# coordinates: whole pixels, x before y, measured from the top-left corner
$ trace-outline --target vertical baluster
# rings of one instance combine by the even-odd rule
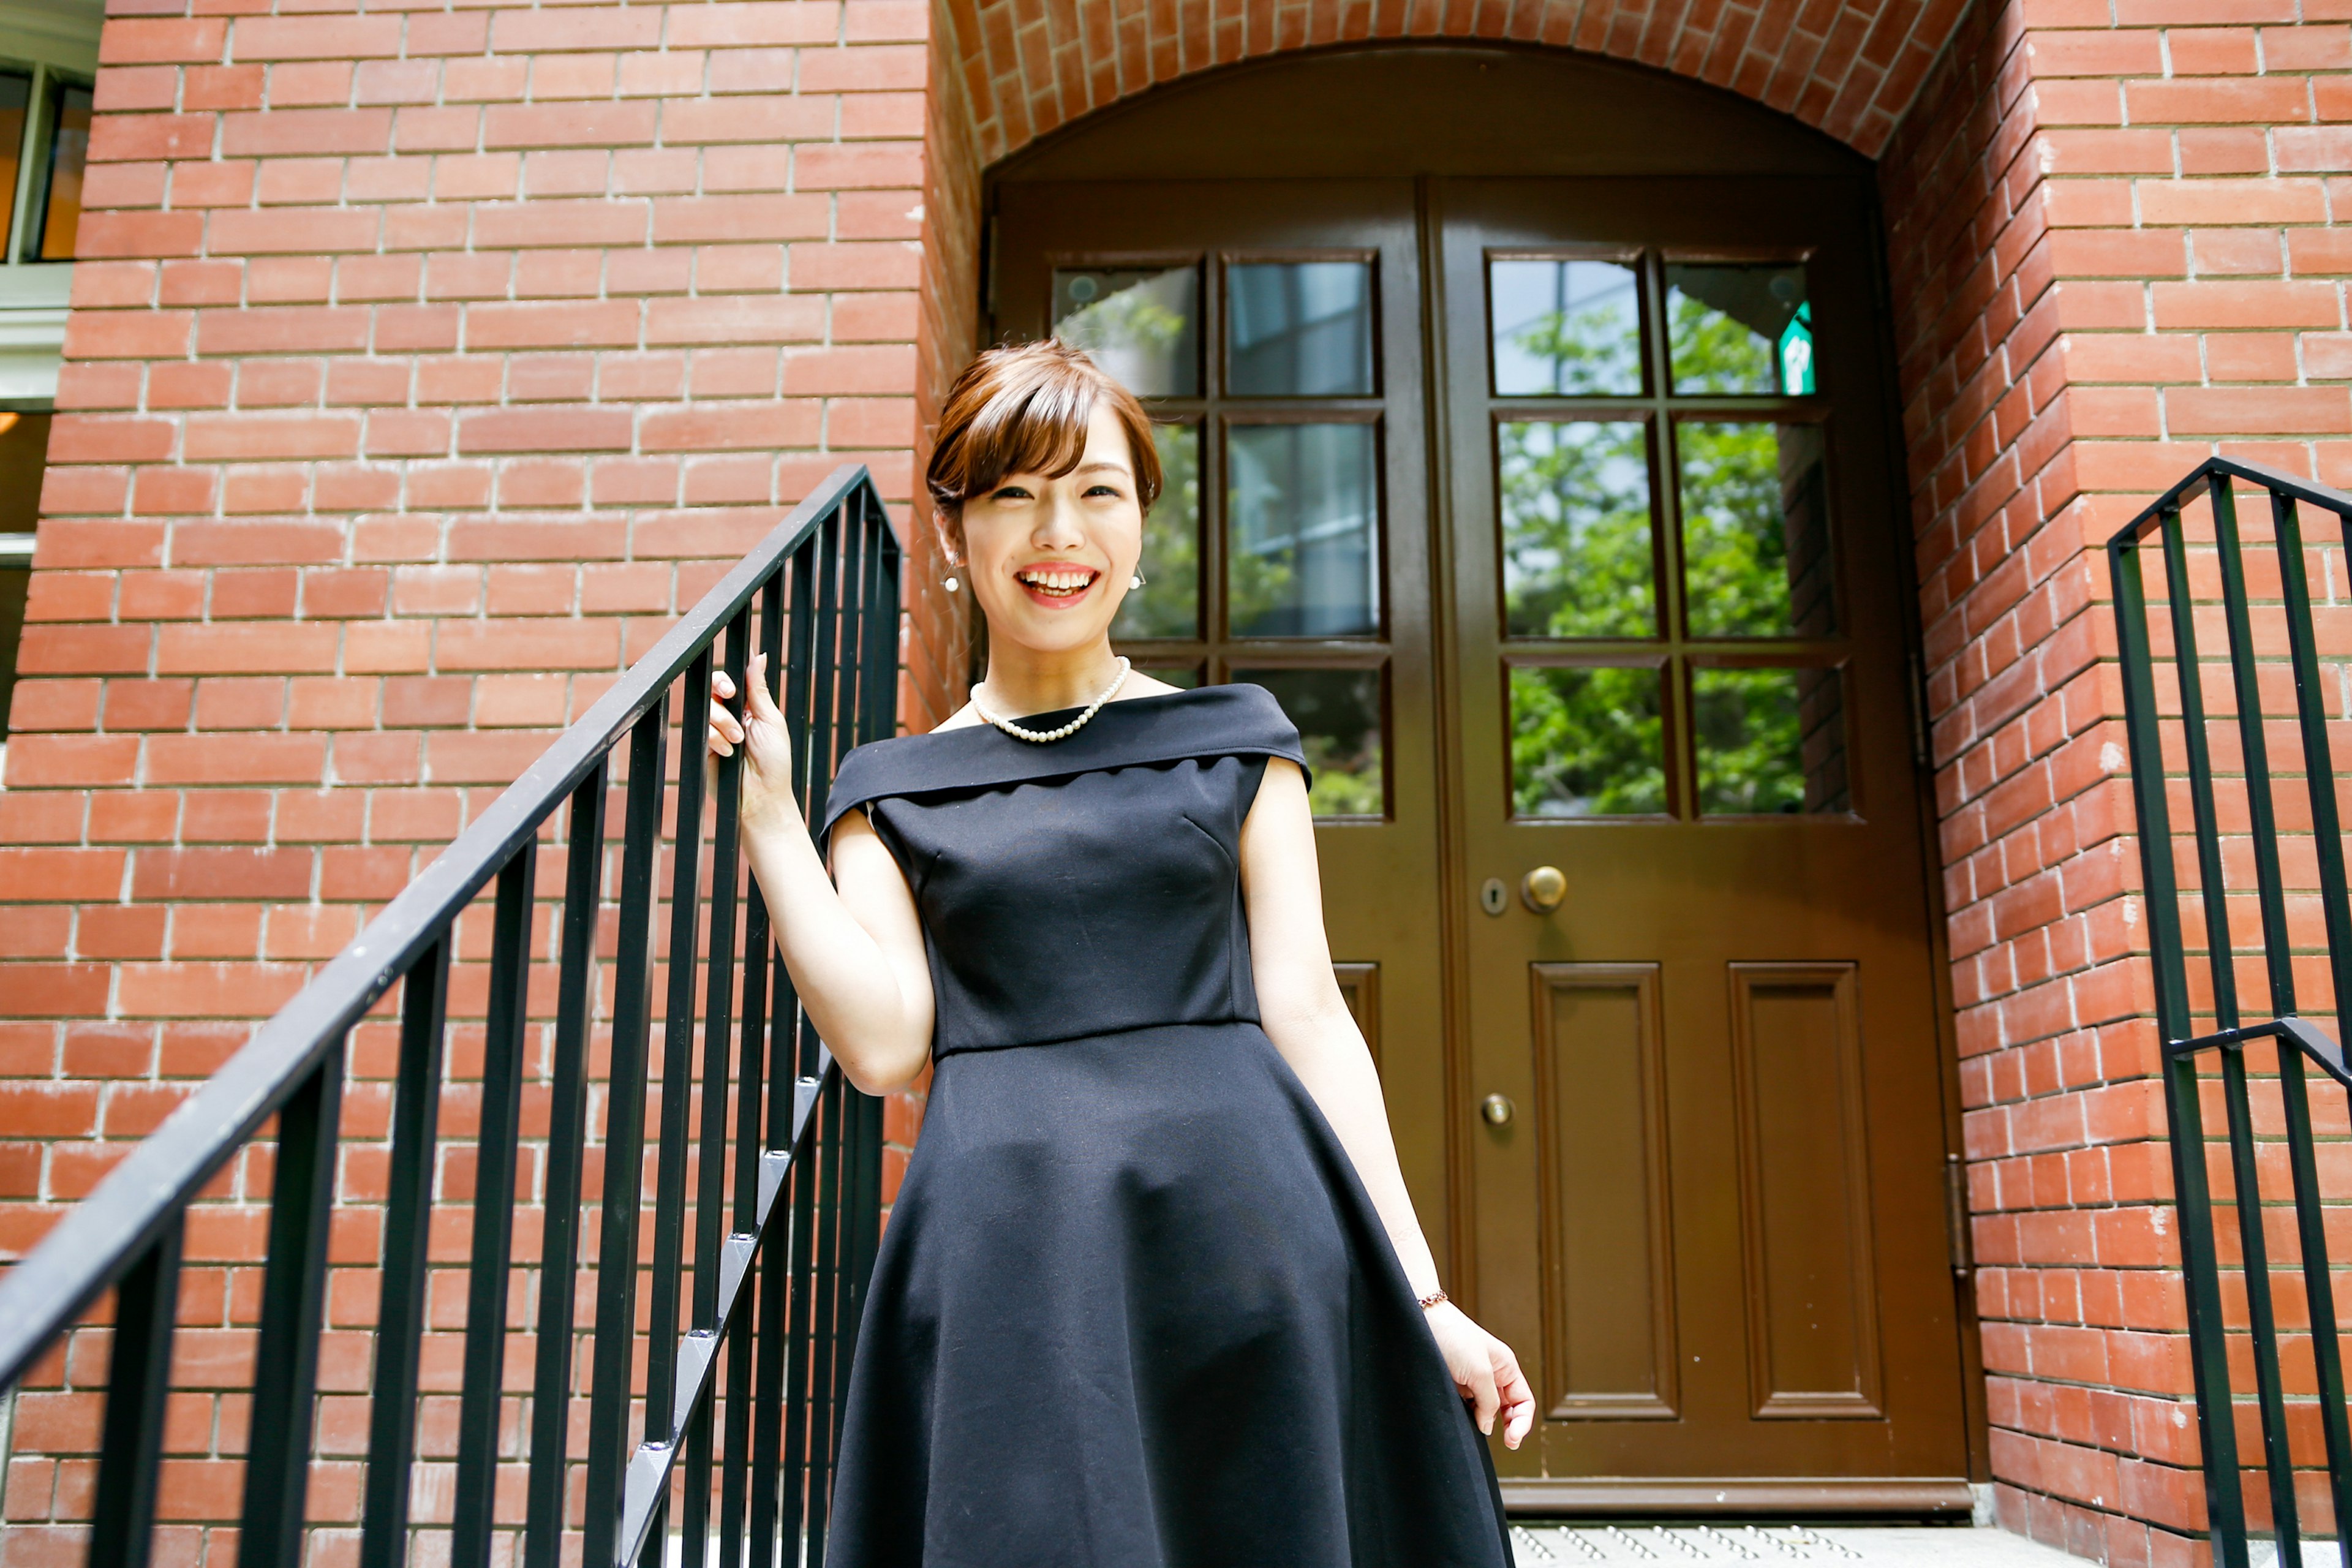
[[[2193,619],[2196,607],[2188,562],[2185,529],[2177,522],[2164,535],[2175,657],[2208,956],[2217,1030],[2235,1029],[2242,1022],[2234,968],[2234,949],[2201,680],[2202,667]],[[2287,1471],[2284,1506],[2290,1529],[2294,1516],[2291,1471],[2272,1415],[2284,1420],[2255,1160],[2242,1049],[2232,1046],[2219,1052],[2236,1218],[2252,1323],[2261,1425],[2274,1509],[2280,1504],[2279,1477]],[[2219,537],[2225,518],[2234,518],[2229,479],[2216,475],[2208,491]],[[2234,1491],[2241,1484],[2234,1474],[2229,1480]]]
[[[820,1094],[820,1131],[816,1163],[814,1275],[812,1284],[813,1300],[808,1484],[808,1568],[822,1568],[829,1510],[836,1393],[834,1378],[838,1315],[843,1080],[838,1073],[826,1073]]]
[[[2196,1068],[2192,1058],[2170,1053],[2169,1042],[2189,1037],[2191,1027],[2182,933],[2142,568],[2137,542],[2109,546],[2131,767],[2142,786],[2134,790],[2159,1031],[2164,1042],[2168,1113],[2209,1522],[2221,1568],[2248,1568],[2242,1499],[2238,1481],[2235,1439]],[[2168,550],[2179,525],[2178,513],[2168,513],[2158,522]]]
[[[297,1088],[279,1112],[268,1254],[255,1369],[238,1548],[240,1568],[300,1568],[315,1406],[316,1373],[322,1324],[331,1215],[334,1197],[345,1045],[339,1039]]]
[[[360,1557],[362,1568],[404,1568],[417,1410],[417,1380],[428,1264],[429,1226],[446,1031],[447,976],[454,931],[446,928],[415,960],[404,981],[400,1058],[393,1116],[389,1191],[387,1196]]]
[[[766,1087],[767,1009],[772,939],[766,906],[755,881],[745,889],[742,992],[739,1023],[734,1175],[731,1226],[737,1233],[749,1233],[761,1223],[757,1209]],[[726,1416],[719,1534],[725,1568],[769,1568],[764,1556],[746,1563],[745,1535],[751,1485],[753,1407],[752,1392],[766,1258],[780,1250],[781,1233],[763,1231],[761,1256],[744,1282],[727,1350]],[[761,646],[769,679],[773,678],[781,648],[781,574],[771,573],[760,594]],[[739,690],[746,690],[747,670],[739,676]]]
[[[703,1070],[695,1219],[692,1326],[697,1333],[715,1333],[726,1215],[727,1122],[730,1099],[730,1047],[732,1031],[739,843],[739,785],[742,759],[740,748],[718,763],[709,887],[710,910],[702,1039]],[[706,1382],[704,1396],[687,1416],[681,1568],[703,1568],[709,1540],[713,1425],[716,1415],[717,1386]],[[747,679],[750,615],[748,606],[732,616],[725,631],[725,666],[740,694]]]
[[[2277,830],[2256,661],[2231,479],[2217,476],[2210,493],[2248,816],[2248,837],[2256,868],[2258,903],[2272,1016],[2284,1016],[2295,1012],[2292,954],[2277,846]],[[2273,1521],[2284,1562],[2298,1561],[2300,1531],[2260,1190],[2256,1146],[2242,1048],[2224,1052],[2223,1075],[2239,1223],[2244,1237],[2246,1278],[2255,1368]],[[2225,969],[2234,961],[2232,944],[2216,942],[2215,962]],[[2220,866],[2219,826],[2213,829],[2215,868]],[[2206,798],[2211,799],[2209,760]]]
[[[537,845],[535,838],[526,838],[499,876],[495,903],[490,992],[486,1019],[481,1114],[478,1142],[468,1298],[451,1546],[451,1568],[488,1568],[494,1521],[495,1485],[519,1141],[519,1123]]]
[[[601,760],[572,795],[566,834],[566,867],[540,1270],[540,1296],[523,1560],[525,1568],[560,1568],[568,1452],[577,1274],[580,1256],[582,1186],[589,1085],[587,1045],[595,997],[596,946],[603,882],[608,763]]]
[[[598,1275],[583,1568],[614,1568],[628,1443],[646,1101],[646,1052],[650,1024],[655,886],[662,826],[667,706],[665,694],[635,725],[632,734],[625,818]],[[650,1380],[659,1382],[664,1371],[656,1361]]]
[[[674,1371],[677,1360],[686,1228],[685,1208],[696,1016],[694,980],[698,954],[705,770],[698,740],[708,711],[712,660],[708,647],[690,665],[684,685],[672,857],[673,870],[660,1111],[657,1134],[655,1225],[644,1440],[667,1446],[677,1437]],[[667,1503],[656,1508],[640,1561],[660,1568],[668,1525]],[[687,1568],[699,1568],[698,1549]]]
[[[772,1213],[760,1262],[749,1536],[753,1544],[750,1568],[788,1568],[798,1561],[797,1542],[782,1533],[781,1500],[786,1479],[783,1458],[784,1372],[788,1352],[785,1307],[793,1247],[792,1184],[789,1179]],[[766,1104],[765,1148],[791,1150],[794,1070],[791,1044],[797,1021],[791,979],[780,959],[772,963],[772,1000],[768,1011],[768,1060],[772,1087]],[[784,614],[786,575],[802,582],[798,567],[790,565],[769,582],[763,598],[761,639],[772,698],[781,693],[785,684]]]
[[[780,1527],[784,1564],[789,1568],[803,1562],[807,1531],[810,1379],[815,1255],[815,1128],[813,1121],[805,1129],[796,1125],[791,1146],[794,1149],[784,1352],[782,1501]],[[818,820],[812,793],[825,775],[814,761],[817,745],[812,715],[816,704],[815,673],[818,640],[818,581],[825,563],[821,532],[806,541],[793,556],[789,638],[792,653],[786,668],[782,710],[793,747],[799,797],[811,826]],[[818,1047],[814,1028],[797,1005],[780,966],[777,1016],[791,1018],[793,1049],[790,1058],[795,1115],[803,1091],[814,1089],[818,1069]]]
[[[89,1561],[92,1568],[146,1568],[151,1559],[175,1324],[185,1209],[179,1209],[119,1281],[93,1512]]]
[[[2295,501],[2274,490],[2271,499],[2303,757],[2339,1042],[2352,1036],[2352,911],[2328,727],[2330,700],[2319,670],[2302,533]],[[2316,1171],[2305,1074],[2300,1049],[2284,1037],[2280,1042],[2280,1081],[2304,1278],[2339,1560],[2344,1568],[2352,1568],[2352,1424],[2347,1424],[2346,1381],[2325,1232],[2324,1198]],[[2352,526],[2345,526],[2345,542],[2352,547]],[[2352,518],[2338,517],[2339,527],[2352,523]]]

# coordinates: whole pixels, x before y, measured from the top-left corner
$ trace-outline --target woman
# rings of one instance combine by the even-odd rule
[[[1523,1439],[1534,1402],[1512,1352],[1447,1301],[1401,1176],[1372,1062],[1331,975],[1300,740],[1267,691],[1247,684],[1182,690],[1130,670],[1108,637],[1162,479],[1142,405],[1077,352],[1052,342],[983,353],[952,388],[927,476],[950,556],[988,620],[989,672],[967,706],[933,731],[865,745],[844,761],[828,798],[831,878],[792,799],[786,731],[756,669],[744,718],[713,703],[710,748],[743,747],[742,836],[800,998],[853,1083],[879,1094],[933,1068],[926,1121],[877,1258],[847,1399],[827,1552],[840,1568],[1485,1568],[1511,1561],[1484,1432]]]

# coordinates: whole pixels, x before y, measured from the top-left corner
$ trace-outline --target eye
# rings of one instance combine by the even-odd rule
[[[992,500],[1008,500],[1032,499],[1031,492],[1024,487],[1018,485],[1004,485],[992,492],[989,499]]]
[[[1116,486],[1107,483],[1097,483],[1088,488],[1085,493],[1086,497],[1090,498],[1100,496],[1117,499],[1122,494]]]

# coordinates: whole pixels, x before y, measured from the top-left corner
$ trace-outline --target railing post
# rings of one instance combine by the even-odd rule
[[[2151,659],[2146,595],[2138,554],[2119,539],[2109,549],[2125,696],[2126,736],[2133,778],[2149,785],[2133,790],[2164,1072],[2171,1159],[2187,1302],[2193,1384],[2200,1426],[2207,1513],[2220,1568],[2248,1568],[2244,1520],[2238,1483],[2235,1432],[2229,1408],[2230,1387],[2194,1058],[2170,1051],[2171,1042],[2188,1037],[2189,1017],[2183,943]],[[2158,523],[2167,531],[2179,528],[2177,510]]]
[[[176,1215],[125,1274],[118,1291],[94,1508],[89,1562],[92,1568],[147,1568],[152,1554],[178,1298],[184,1226]]]

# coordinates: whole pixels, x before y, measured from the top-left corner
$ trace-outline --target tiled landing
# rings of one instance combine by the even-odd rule
[[[1835,1564],[1847,1568],[2080,1568],[2081,1560],[1999,1529],[1956,1527],[1832,1527],[1681,1523],[1664,1525],[1579,1523],[1569,1527],[1535,1523],[1513,1526],[1519,1568],[1571,1568],[1580,1564],[1638,1564],[1654,1568],[1703,1564],[1798,1565]]]

